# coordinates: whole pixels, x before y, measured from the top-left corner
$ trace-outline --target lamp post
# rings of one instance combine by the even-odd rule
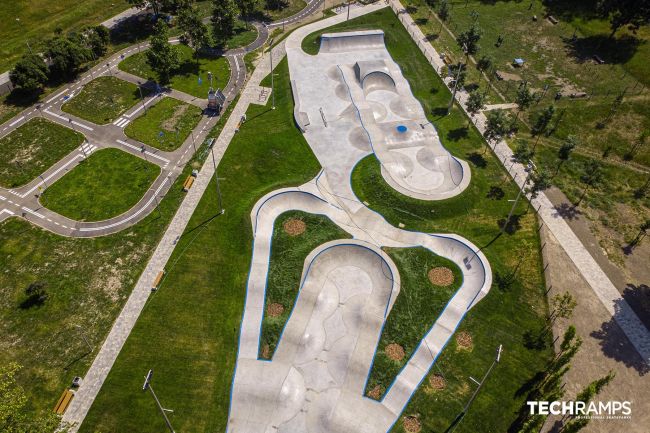
[[[84,159],[87,159],[87,155],[84,145],[87,141],[84,134],[84,144],[81,145],[81,149],[84,156]],[[77,132],[74,126],[74,124],[71,118],[68,119],[70,125],[73,130],[73,131]]]
[[[225,211],[224,207],[223,209],[221,190],[220,192],[219,176],[218,175],[216,162],[213,151],[214,143],[217,141],[214,141],[210,147],[215,175],[217,193],[218,195],[218,200],[219,204],[220,212],[222,215]]]
[[[145,376],[145,380],[144,384],[142,388],[143,391],[149,390],[157,405],[164,419],[167,426],[171,433],[175,433],[175,432],[167,416],[166,412],[173,412],[172,410],[163,408],[154,391],[151,385],[152,376],[153,374],[153,370],[149,370],[148,374]]]
[[[269,42],[270,63],[271,71],[270,69],[271,74],[272,96],[272,109],[275,110],[275,100],[274,83],[273,62],[273,56],[272,49],[273,39],[270,39]]]
[[[502,234],[506,229],[517,205],[529,181],[531,176],[534,169],[534,164],[530,160],[527,168],[528,174],[514,201],[509,213],[504,224],[501,229]]]
[[[451,98],[448,105],[447,110],[447,114],[449,114],[454,102],[457,91],[458,85],[458,81],[462,70],[461,65],[462,67],[462,62],[458,61],[458,69],[455,80]],[[467,47],[464,43],[463,48],[464,52],[467,53]]]
[[[141,86],[141,82],[139,81],[137,81],[139,92],[140,93],[142,106],[146,114],[147,111],[146,106],[144,100],[143,94]]]

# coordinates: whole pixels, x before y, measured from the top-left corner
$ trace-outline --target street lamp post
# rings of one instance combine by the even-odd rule
[[[275,110],[275,100],[274,83],[273,62],[273,54],[272,52],[273,48],[272,46],[273,40],[272,38],[269,42],[269,46],[270,46],[269,50],[270,56],[271,77],[272,93],[272,109]]]
[[[458,69],[455,80],[452,95],[447,108],[447,114],[449,114],[454,102],[457,91],[458,86],[458,82],[462,68],[462,62],[458,61]],[[463,48],[466,54],[467,52],[467,48],[465,44],[464,43]]]
[[[87,156],[86,151],[84,145],[87,141],[84,134],[84,143],[82,143],[81,148],[82,152],[84,156],[84,159],[87,159]],[[71,118],[68,119],[70,125],[73,130],[73,131],[77,132],[77,131]]]
[[[167,416],[166,412],[173,412],[172,410],[163,408],[154,391],[151,385],[151,381],[153,373],[153,370],[149,370],[148,374],[145,377],[145,381],[142,390],[144,391],[149,390],[157,405],[162,415],[167,426],[171,433],[175,433],[170,421]]]
[[[146,114],[147,111],[146,106],[144,100],[143,94],[141,86],[141,82],[139,80],[138,83],[138,87],[141,98],[141,100],[142,106]]]
[[[217,170],[216,160],[215,159],[213,149],[214,145],[214,141],[213,143],[210,147],[212,158],[215,175],[217,193],[218,195],[218,199],[220,211],[222,215],[225,211],[225,209],[223,208],[221,191],[220,190],[219,178]]]
[[[514,201],[509,213],[504,224],[501,229],[502,234],[506,229],[517,205],[529,181],[533,171],[534,166],[531,160],[528,165],[527,170],[528,168],[528,174]]]

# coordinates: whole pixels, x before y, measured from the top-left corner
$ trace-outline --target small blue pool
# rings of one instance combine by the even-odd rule
[[[400,125],[396,128],[399,133],[405,133],[408,129],[407,127],[403,125]]]

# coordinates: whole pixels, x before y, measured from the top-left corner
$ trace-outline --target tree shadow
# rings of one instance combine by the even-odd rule
[[[510,219],[506,226],[506,218],[500,219],[497,223],[500,229],[503,229],[507,234],[512,235],[516,233],[521,227],[521,223],[520,221],[523,215],[524,214],[513,214]]]
[[[624,35],[619,38],[610,38],[604,34],[600,34],[581,38],[562,38],[568,53],[572,56],[579,62],[587,62],[592,60],[594,55],[597,55],[608,64],[623,64],[630,60],[636,53],[640,45],[646,42],[631,35]]]
[[[604,355],[609,358],[622,363],[628,368],[634,369],[640,376],[644,376],[650,372],[650,366],[642,359],[618,324],[616,319],[622,315],[622,305],[623,300],[620,299],[615,301],[614,307],[615,311],[614,315],[610,320],[603,322],[600,329],[592,331],[589,335],[594,339],[599,340],[599,344]]]
[[[418,25],[426,25],[429,21],[429,19],[425,17],[421,17],[414,20],[414,22]]]
[[[413,14],[417,12],[418,11],[418,7],[410,5],[406,7],[406,12],[410,14]]]
[[[627,283],[626,287],[623,291],[622,296],[627,302],[647,328],[650,329],[650,286],[642,283],[638,285],[635,285],[631,283]]]
[[[464,138],[467,138],[469,130],[468,127],[464,126],[462,127],[457,128],[450,130],[447,134],[447,139],[451,141],[458,141]]]
[[[554,209],[557,213],[553,216],[558,216],[563,219],[568,220],[577,220],[582,213],[576,206],[568,202],[564,202],[559,205],[555,206]]]
[[[430,33],[425,35],[425,40],[431,42],[436,40],[439,38],[439,34],[436,34]]]
[[[476,152],[474,152],[466,154],[466,159],[474,165],[479,168],[486,168],[487,166],[487,162],[485,158],[480,154]]]
[[[584,19],[595,18],[599,17],[598,13],[594,5],[594,0],[575,0],[567,1],[547,0],[543,0],[543,3],[547,10],[548,14],[555,16],[557,18],[561,18],[565,20],[570,20],[576,17],[579,17]],[[493,0],[490,4],[495,4],[497,0]]]
[[[537,385],[541,383],[545,376],[545,371],[538,371],[527,381],[524,383],[515,391],[514,396],[519,397],[526,395],[531,391],[537,387]]]
[[[487,198],[494,200],[500,200],[504,198],[505,194],[504,190],[498,186],[491,186],[490,189],[486,195]]]
[[[546,348],[546,333],[544,329],[539,330],[527,330],[522,334],[524,347],[530,350],[535,350],[539,351]]]
[[[447,108],[445,107],[436,107],[431,109],[431,114],[438,117],[439,118],[441,118],[447,115]]]
[[[114,28],[109,31],[111,43],[117,45],[127,43],[133,43],[137,41],[141,41],[146,39],[153,33],[153,29],[155,22],[155,17],[149,13],[141,13],[124,19],[117,24]]]
[[[29,296],[19,304],[19,308],[23,310],[27,310],[33,308],[39,308],[44,305],[47,298],[43,298],[43,297],[35,294]]]

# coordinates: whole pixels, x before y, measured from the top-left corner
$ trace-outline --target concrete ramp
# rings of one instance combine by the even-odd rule
[[[384,32],[380,30],[371,30],[369,31],[362,31],[335,33],[326,33],[321,36],[321,40],[319,53],[331,53],[355,51],[364,50],[362,51],[384,49]]]

